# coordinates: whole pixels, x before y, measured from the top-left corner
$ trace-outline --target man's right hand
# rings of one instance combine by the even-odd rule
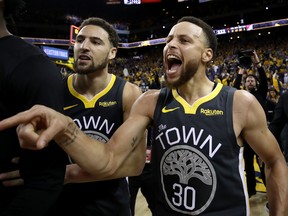
[[[30,109],[26,111],[17,114],[9,118],[0,121],[0,130],[2,130],[19,125],[17,129],[18,136],[21,147],[32,150],[37,150],[45,148],[53,138],[65,131],[67,127],[73,120],[70,118],[50,108],[46,107],[42,105],[35,105]]]

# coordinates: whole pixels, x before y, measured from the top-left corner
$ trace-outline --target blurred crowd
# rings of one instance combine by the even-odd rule
[[[260,58],[266,73],[269,90],[267,93],[267,99],[277,103],[278,97],[288,89],[288,40],[284,37],[278,36],[277,38],[273,37],[264,37],[260,40],[252,40],[244,43],[242,42],[222,42],[219,44],[218,51],[214,60],[210,64],[207,71],[207,75],[209,79],[216,82],[220,82],[225,85],[233,85],[233,83],[239,70],[239,60],[237,55],[237,51],[243,49],[255,49]],[[111,72],[125,78],[127,80],[137,84],[144,90],[147,90],[155,81],[155,76],[161,82],[163,81],[162,58],[162,52],[163,46],[141,48],[130,51],[123,50],[119,50],[118,58],[111,62]],[[257,76],[257,70],[252,66],[244,71],[243,81],[245,77],[245,74],[254,74]]]
[[[255,49],[261,61],[266,73],[269,90],[267,93],[267,100],[275,104],[281,94],[288,90],[288,39],[283,35],[278,35],[278,36],[255,38],[246,38],[245,42],[237,40],[226,41],[225,39],[219,40],[218,50],[213,61],[211,61],[206,73],[209,79],[216,82],[220,82],[224,85],[228,85],[232,86],[239,70],[239,59],[237,54],[238,50]],[[164,84],[162,61],[162,52],[164,44],[155,46],[151,46],[131,49],[119,49],[118,51],[117,58],[110,62],[110,72],[140,86],[144,92],[156,83]],[[256,68],[252,65],[244,71],[243,79],[244,81],[246,74],[254,74],[258,76]],[[63,71],[67,74],[67,69]]]

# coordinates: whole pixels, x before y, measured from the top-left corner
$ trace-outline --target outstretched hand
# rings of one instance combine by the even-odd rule
[[[0,131],[8,128],[13,127],[18,125],[17,132],[20,144],[22,148],[33,150],[37,150],[45,148],[54,137],[65,130],[69,123],[69,117],[66,116],[52,109],[42,105],[35,105],[30,109],[26,111],[21,112],[15,115],[4,120],[0,121]]]

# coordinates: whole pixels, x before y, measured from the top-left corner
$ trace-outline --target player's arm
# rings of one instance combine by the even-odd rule
[[[265,115],[263,109],[255,97],[247,92],[241,91],[237,91],[235,95],[234,101],[238,101],[238,106],[242,103],[241,108],[238,107],[239,110],[243,108],[242,117],[243,121],[237,121],[242,128],[241,135],[253,149],[256,153],[263,161],[265,163],[266,171],[266,177],[268,197],[269,204],[269,208],[271,215],[285,215],[285,212],[288,212],[288,173],[286,163],[282,153],[276,140],[268,128]]]
[[[139,97],[133,105],[129,118],[121,125],[106,144],[95,141],[82,133],[72,120],[65,131],[55,137],[56,142],[69,154],[78,165],[91,174],[95,176],[96,179],[100,179],[115,178],[127,176],[139,175],[142,171],[145,162],[146,148],[146,143],[142,141],[147,127],[150,123],[153,115],[156,102],[157,93],[145,93]],[[138,157],[144,158],[138,163]],[[138,146],[142,151],[135,150]]]
[[[54,110],[44,106],[37,105],[26,111],[17,114],[0,122],[0,130],[19,125],[17,129],[20,145],[24,148],[36,150],[41,149],[47,146],[50,140],[54,139],[82,168],[93,175],[103,178],[114,175],[115,177],[122,176],[137,175],[141,173],[143,166],[139,167],[133,163],[127,167],[127,173],[117,173],[117,169],[119,168],[140,142],[147,127],[153,118],[154,111],[159,92],[148,92],[140,96],[133,105],[130,116],[114,134],[106,145],[89,137],[79,129],[72,119]]]
[[[135,148],[123,162],[121,166],[117,169],[117,173],[124,173],[128,169],[129,171],[129,167],[134,166],[139,167],[140,172],[139,175],[141,173],[145,163],[146,159],[146,146],[147,140],[146,142],[147,134],[147,129],[145,129],[145,130],[138,145]],[[123,98],[123,112],[124,110],[123,117],[125,122],[129,117],[132,109],[132,107],[135,102],[142,94],[142,90],[136,85],[129,82],[127,82],[124,89]],[[147,113],[143,113],[143,115],[147,115]],[[135,109],[138,111],[139,108]]]
[[[133,173],[133,171],[130,171],[129,168],[134,166],[141,167],[144,165],[145,158],[144,149],[146,143],[145,134],[142,139],[129,156],[124,160],[122,165],[116,169],[119,177],[120,176],[127,174]],[[123,118],[125,122],[128,119],[132,106],[136,100],[142,93],[141,89],[137,86],[127,81],[124,88],[122,101],[123,105]],[[80,167],[76,164],[72,164],[67,166],[65,179],[65,183],[87,182],[88,181],[102,180],[98,176],[94,176],[86,172]],[[111,178],[115,178],[115,174],[109,177]],[[133,166],[130,165],[133,163]]]

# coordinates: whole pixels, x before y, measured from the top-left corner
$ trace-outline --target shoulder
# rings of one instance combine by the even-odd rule
[[[54,62],[52,62],[50,58],[43,53],[38,51],[37,51],[34,53],[30,52],[32,53],[26,55],[18,65],[21,69],[27,69],[27,75],[28,73],[32,73],[34,72],[39,75],[39,74],[44,75],[50,76],[51,74],[52,73],[56,71],[57,73],[59,72],[60,74],[60,71]],[[47,73],[48,71],[48,74],[44,74]]]
[[[142,107],[149,107],[147,106],[155,108],[158,98],[159,98],[160,90],[152,89],[153,90],[149,90],[142,94],[137,100],[138,107],[140,105]]]
[[[243,121],[247,118],[244,117],[247,116],[247,113],[252,112],[251,106],[257,102],[257,101],[254,95],[245,90],[236,90],[234,96],[233,104],[234,122],[240,123],[241,122],[242,122],[244,126],[245,122]]]
[[[247,91],[243,90],[236,90],[233,102],[233,110],[234,130],[238,128],[238,132],[240,132],[245,128],[250,128],[253,126],[258,125],[266,125],[266,119],[264,111],[262,107],[254,95],[253,95]]]
[[[143,97],[154,98],[155,97],[157,99],[159,95],[161,89],[151,89],[149,90],[144,93],[143,92]]]
[[[124,96],[131,97],[139,97],[142,93],[141,89],[137,85],[132,83],[128,81],[125,81],[124,89],[123,92]]]
[[[157,101],[160,91],[159,89],[152,89],[147,91],[143,93],[142,94],[141,88],[134,84],[129,82],[128,81],[125,85],[124,90],[124,94],[127,96],[133,96],[133,95],[139,99],[141,103],[144,102],[149,102],[150,104],[156,102],[158,102]]]
[[[141,91],[140,87],[135,84],[125,80],[123,80],[125,83],[125,88],[128,90],[138,90],[136,91],[140,90]]]
[[[235,91],[234,102],[234,106],[235,104],[240,106],[240,105],[242,106],[246,104],[247,106],[247,103],[251,103],[252,102],[256,99],[254,95],[245,90],[237,90]]]
[[[235,93],[233,103],[233,112],[238,114],[239,116],[240,114],[240,121],[242,121],[246,119],[243,117],[249,114],[255,114],[255,112],[261,112],[261,110],[264,112],[263,108],[253,94],[252,94],[245,90],[236,90]]]
[[[149,116],[152,120],[153,118],[154,111],[156,106],[160,91],[161,90],[149,90],[142,94],[135,102],[133,106],[134,110],[137,110],[137,112],[146,113],[143,115]]]
[[[133,105],[135,101],[139,98],[142,93],[141,89],[136,85],[130,82],[126,81],[125,82],[122,96],[122,100],[124,115],[124,119],[128,116]]]
[[[41,70],[46,70],[45,66],[53,65],[57,66],[49,59],[49,58],[45,52],[41,49],[30,43],[16,36],[9,36],[4,38],[4,42],[2,39],[1,47],[3,44],[3,50],[5,50],[6,56],[2,56],[5,58],[12,59],[14,60],[13,64],[18,66],[20,67],[24,67],[28,66],[30,68],[36,67],[40,67],[43,69]],[[42,64],[46,64],[45,65],[44,67]]]

